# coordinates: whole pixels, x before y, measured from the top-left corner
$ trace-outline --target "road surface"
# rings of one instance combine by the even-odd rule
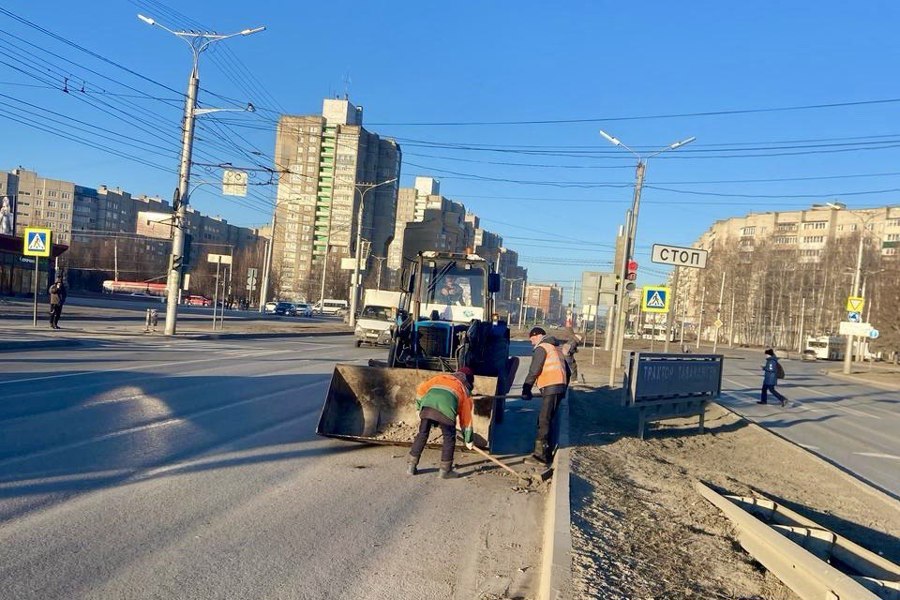
[[[457,454],[457,462],[468,476],[452,482],[436,478],[437,452],[428,450],[422,460],[423,476],[405,476],[405,448],[361,445],[317,437],[314,431],[334,362],[361,362],[386,351],[354,348],[351,335],[335,337],[229,341],[152,339],[95,341],[69,350],[46,349],[0,355],[0,584],[3,597],[21,599],[124,598],[426,598],[443,599],[535,595],[539,570],[544,496],[515,490],[516,483],[473,454]],[[507,408],[506,445],[528,452],[538,407],[514,402]]]
[[[900,413],[900,393],[828,376],[821,372],[825,369],[839,369],[841,364],[833,362],[789,360],[781,361],[788,375],[777,387],[790,400],[784,409],[771,395],[767,405],[758,405],[764,359],[763,352],[725,349],[725,373],[720,403],[776,433],[814,452],[900,499]]]

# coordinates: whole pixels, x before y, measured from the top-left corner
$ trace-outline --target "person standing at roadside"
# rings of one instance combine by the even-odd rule
[[[474,384],[474,373],[469,367],[460,367],[456,372],[439,374],[420,384],[416,390],[416,405],[420,418],[419,430],[410,450],[407,473],[412,476],[418,474],[417,467],[432,428],[440,427],[443,438],[439,476],[443,479],[457,478],[459,474],[453,470],[453,463],[456,440],[456,425],[458,420],[465,444],[468,449],[473,449],[473,424],[474,406],[471,394]]]
[[[535,384],[539,387],[542,398],[542,405],[538,420],[537,433],[532,457],[539,462],[547,464],[551,462],[553,449],[550,439],[551,426],[560,401],[566,394],[569,377],[568,367],[557,339],[548,335],[542,327],[534,327],[529,334],[529,340],[534,348],[530,368],[523,386],[522,397],[525,401],[533,398],[532,389]]]
[[[49,287],[50,303],[50,327],[53,329],[60,329],[58,323],[62,312],[62,308],[65,303],[67,295],[67,290],[65,284],[61,275],[57,275],[56,282]]]
[[[762,369],[764,372],[764,378],[761,393],[761,399],[756,403],[761,404],[768,404],[767,399],[769,391],[780,401],[781,406],[785,406],[787,402],[787,398],[775,389],[777,384],[777,380],[784,377],[784,372],[773,349],[770,348],[765,350],[766,362]]]

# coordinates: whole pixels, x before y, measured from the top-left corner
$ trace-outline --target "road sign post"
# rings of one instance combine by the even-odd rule
[[[708,256],[708,251],[703,249],[676,246],[664,244],[652,244],[651,261],[655,263],[671,265],[676,267],[673,285],[673,296],[678,293],[679,267],[700,268],[706,268]],[[667,311],[666,325],[667,333],[663,352],[668,352],[672,318],[672,311]]]
[[[221,265],[232,265],[232,255],[223,255],[211,253],[207,255],[207,261],[210,263],[214,263],[217,265],[216,274],[214,295],[213,304],[213,329],[217,329],[218,296],[219,292],[219,281]],[[223,300],[222,319],[224,322],[224,289],[223,292]]]
[[[33,327],[37,327],[38,298],[39,276],[39,265],[41,257],[50,257],[51,251],[51,230],[44,228],[25,228],[23,242],[23,255],[33,257],[35,262],[35,268],[33,286]]]
[[[703,249],[683,247],[659,244],[652,244],[651,261],[656,263],[696,268],[705,268],[708,257],[708,251]]]
[[[642,312],[655,313],[668,313],[671,297],[669,288],[664,286],[656,287],[647,286],[643,288],[642,297]]]

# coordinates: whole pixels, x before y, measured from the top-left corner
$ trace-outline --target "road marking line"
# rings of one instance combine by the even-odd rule
[[[798,443],[796,444],[808,450],[812,450],[816,451],[820,450],[820,448],[816,446],[806,444]]]
[[[198,411],[130,427],[60,446],[53,447],[23,455],[0,460],[0,467],[66,451],[130,434],[181,423],[217,412],[281,395],[291,393],[304,389],[329,383],[328,375],[323,375],[323,379],[305,384],[298,387],[273,392],[221,405],[208,408]]]
[[[202,363],[204,362],[223,361],[223,356],[215,356],[217,357],[183,361],[177,361],[166,363],[152,363],[148,365],[144,365],[107,369],[103,369],[101,373],[120,372],[126,372],[131,371],[136,372],[148,367],[153,368]],[[30,382],[97,374],[99,371],[80,371],[78,372],[61,374],[2,381],[0,381],[0,385],[5,385]],[[296,349],[290,349],[259,353],[244,353],[234,357],[235,359],[242,358],[256,358],[273,355],[296,352]],[[340,347],[336,345],[330,346],[318,346],[322,349]]]
[[[900,456],[896,456],[887,454],[876,453],[862,452],[855,452],[854,455],[878,458],[884,458],[894,460],[900,460]]]

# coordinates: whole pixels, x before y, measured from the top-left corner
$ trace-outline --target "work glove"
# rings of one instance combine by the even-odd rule
[[[472,450],[474,447],[474,443],[473,441],[471,442],[467,442],[466,441],[465,446],[468,450]]]
[[[532,389],[532,385],[524,385],[521,396],[523,400],[530,400],[533,398]]]

